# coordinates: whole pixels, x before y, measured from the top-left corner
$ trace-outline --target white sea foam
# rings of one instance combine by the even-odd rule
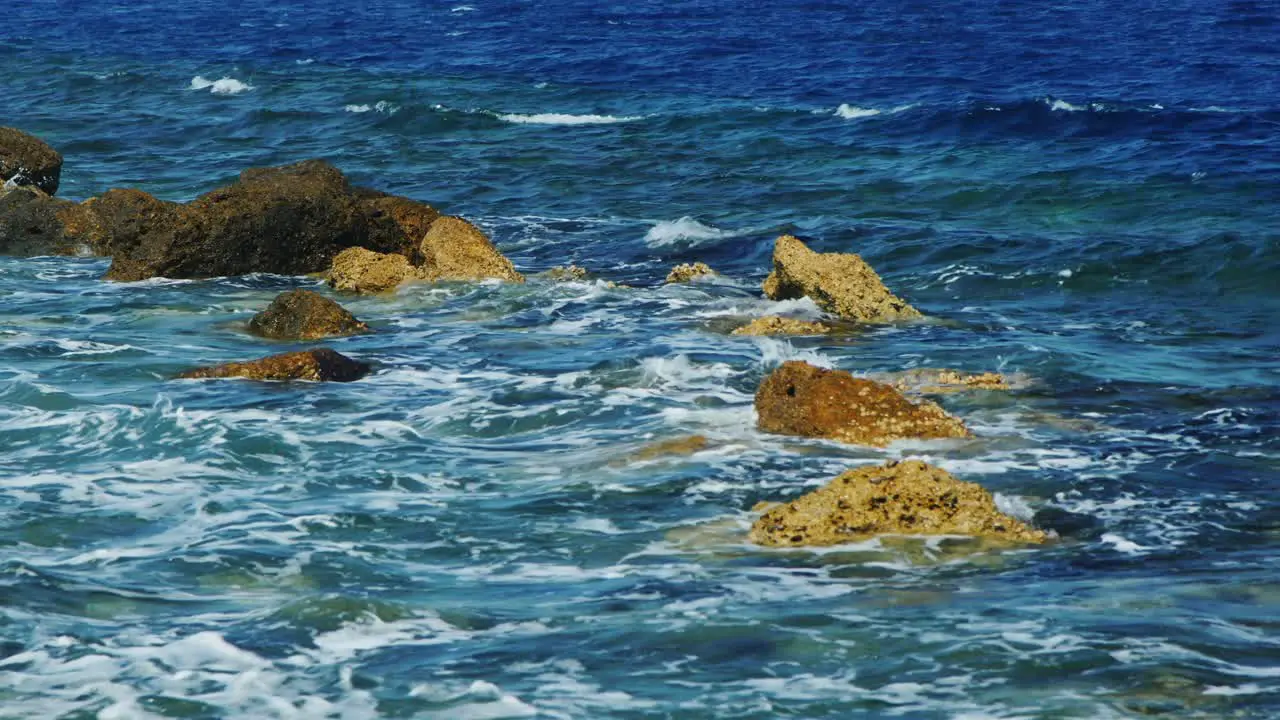
[[[891,108],[887,111],[875,108],[865,108],[845,103],[838,106],[834,112],[835,115],[844,119],[858,119],[878,116],[884,114],[897,114],[906,111],[916,106],[913,104],[902,105]]]
[[[391,115],[398,111],[399,107],[387,101],[378,101],[372,105],[366,104],[349,104],[344,106],[344,111],[352,113],[365,113],[373,111],[383,114]]]
[[[1068,102],[1058,99],[1052,99],[1046,98],[1045,101],[1053,111],[1079,112],[1086,111],[1088,108],[1081,106],[1074,105]]]
[[[190,83],[190,88],[194,90],[202,90],[207,89],[212,93],[218,95],[237,95],[254,89],[254,86],[228,76],[223,77],[217,80],[211,80],[202,76],[195,76]]]
[[[547,113],[525,114],[508,113],[496,115],[499,119],[507,122],[520,124],[559,125],[571,126],[575,125],[608,124],[637,121],[643,119],[643,116],[621,116],[590,114],[579,115],[560,113]]]
[[[721,229],[701,222],[690,216],[684,216],[674,220],[659,221],[647,231],[644,238],[645,244],[652,248],[679,246],[691,247],[709,244],[714,241],[740,236],[754,231],[749,229],[736,231]]]

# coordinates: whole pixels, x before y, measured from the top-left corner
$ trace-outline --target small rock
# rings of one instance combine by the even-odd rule
[[[524,282],[524,276],[516,271],[510,260],[501,254],[481,230],[462,218],[450,216],[442,216],[432,224],[420,246],[423,263],[423,276],[430,281],[475,281],[493,278],[511,282]]]
[[[590,275],[589,271],[578,265],[571,264],[564,266],[556,266],[540,274],[541,277],[552,282],[561,282],[584,281],[588,280]]]
[[[854,444],[882,447],[898,439],[928,439],[969,437],[970,433],[960,420],[951,416],[936,404],[926,400],[913,403],[892,386],[856,377],[845,371],[823,369],[801,361],[788,361],[775,370],[760,384],[755,396],[759,428],[765,432],[832,439]]]
[[[923,394],[942,394],[974,390],[1008,390],[1012,387],[1004,376],[995,372],[972,373],[942,368],[918,368],[895,373],[887,373],[877,377],[904,392],[911,392]]]
[[[13,128],[0,127],[0,185],[21,186],[33,186],[48,195],[55,195],[60,183],[60,173],[63,161],[62,156],[50,146],[34,136]]]
[[[879,323],[921,318],[920,312],[890,292],[873,269],[856,254],[828,253],[822,254],[812,251],[800,239],[784,234],[776,240],[773,256],[773,271],[764,282],[763,289],[766,296],[774,300],[795,299],[808,295],[823,310],[849,320]]]
[[[769,546],[826,546],[849,542],[880,534],[938,535],[962,535],[1033,544],[1045,543],[1045,533],[999,511],[991,494],[978,484],[960,481],[945,471],[918,460],[910,460],[893,465],[867,466],[845,472],[826,486],[790,502],[769,508],[754,523],[750,533],[752,542]]]
[[[665,281],[667,283],[680,283],[689,282],[697,278],[706,277],[712,277],[718,275],[714,270],[704,263],[700,262],[690,263],[676,265],[668,274]]]
[[[418,277],[418,271],[411,266],[407,258],[399,254],[384,254],[353,246],[343,251],[336,256],[329,271],[328,281],[331,287],[341,291],[371,294],[391,291],[406,281]]]
[[[805,335],[819,335],[831,333],[833,328],[820,322],[800,320],[775,316],[766,316],[754,320],[747,324],[732,331],[731,335],[744,336]]]
[[[293,380],[351,382],[359,379],[370,373],[370,365],[345,356],[330,349],[321,348],[311,350],[275,355],[253,361],[229,363],[187,371],[177,375],[179,379],[224,378],[239,377],[258,380]]]
[[[296,289],[279,294],[265,310],[253,316],[248,323],[248,328],[251,333],[267,338],[283,340],[313,340],[369,332],[368,326],[354,317],[351,313],[334,301],[310,290]]]

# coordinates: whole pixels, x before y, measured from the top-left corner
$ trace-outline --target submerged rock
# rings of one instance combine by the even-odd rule
[[[440,213],[430,205],[407,198],[359,187],[355,193],[361,208],[369,223],[368,239],[364,246],[375,251],[385,253],[397,253],[405,256],[414,266],[422,263],[420,244],[432,224],[440,217]]]
[[[853,541],[880,534],[963,535],[996,539],[1018,543],[1044,543],[1047,538],[1045,533],[999,511],[992,495],[978,484],[960,481],[945,471],[916,460],[858,468],[845,472],[826,486],[790,502],[770,507],[754,523],[750,533],[752,542],[770,546],[827,546]]]
[[[640,449],[630,456],[631,461],[646,461],[668,456],[684,456],[694,454],[709,447],[711,442],[704,436],[699,434],[695,434],[652,443]]]
[[[493,278],[511,282],[524,282],[524,276],[516,271],[511,261],[501,254],[483,232],[466,220],[452,216],[442,216],[432,224],[420,246],[423,263],[422,268],[424,278],[433,281],[475,281]]]
[[[540,274],[540,277],[553,282],[585,281],[589,279],[590,275],[589,271],[582,267],[574,264],[563,266],[556,266]]]
[[[864,322],[890,322],[923,317],[920,312],[888,290],[874,270],[856,254],[814,252],[795,236],[783,235],[776,240],[773,256],[773,270],[764,282],[763,289],[766,296],[774,300],[796,299],[807,295],[821,308],[842,318]]]
[[[884,374],[878,377],[901,391],[925,394],[941,394],[977,390],[1011,390],[1012,386],[1003,374],[991,372],[973,373],[943,368],[917,368],[911,370]]]
[[[766,432],[832,439],[855,444],[881,447],[900,439],[927,439],[969,437],[970,433],[960,420],[951,416],[936,404],[926,400],[912,402],[891,386],[854,376],[846,371],[822,369],[802,361],[788,361],[772,372],[760,385],[755,396],[759,428]]]
[[[32,186],[49,195],[54,195],[58,189],[63,158],[60,154],[37,137],[13,128],[0,127],[0,184],[11,187]]]
[[[50,196],[34,186],[22,186],[0,191],[0,254],[24,257],[43,255],[91,255],[97,253],[105,238],[105,231],[98,217],[87,206]]]
[[[732,331],[731,335],[742,336],[806,335],[820,335],[832,332],[833,328],[820,322],[801,320],[776,316],[766,316],[754,320]]]
[[[713,277],[719,275],[714,270],[704,263],[700,262],[690,263],[675,265],[667,276],[665,282],[669,284],[689,282],[695,279],[703,277]]]
[[[311,340],[369,332],[368,326],[354,317],[351,313],[334,301],[310,290],[296,289],[279,294],[267,308],[250,319],[247,326],[251,333],[267,338],[285,340]]]
[[[261,272],[300,274],[325,270],[339,250],[367,242],[369,228],[367,219],[341,172],[324,161],[312,160],[286,166],[244,170],[237,183],[211,191],[186,205],[162,202],[139,191],[111,191],[93,203],[111,235],[109,251],[114,260],[105,278],[127,282],[151,277],[198,278]]]
[[[259,380],[294,380],[351,382],[364,377],[371,370],[370,365],[345,356],[330,349],[321,348],[311,350],[275,355],[252,361],[229,363],[186,371],[178,375],[179,379],[226,378],[238,377]]]
[[[391,291],[404,282],[418,277],[418,272],[403,255],[391,253],[384,254],[357,247],[344,250],[335,257],[329,271],[328,278],[329,285],[341,291],[371,294]]]

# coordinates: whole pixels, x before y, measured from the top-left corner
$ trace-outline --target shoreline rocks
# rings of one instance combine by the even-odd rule
[[[96,215],[84,205],[48,195],[34,186],[19,186],[0,191],[0,254],[21,257],[48,255],[76,256],[93,254],[105,239],[105,231]]]
[[[694,263],[685,263],[674,266],[665,279],[665,284],[683,283],[690,282],[700,278],[709,277],[714,277],[719,274],[703,262],[696,262]]]
[[[1048,540],[1047,534],[1001,512],[996,506],[993,496],[978,484],[960,481],[945,471],[916,460],[861,467],[847,471],[822,488],[785,503],[769,507],[754,523],[750,532],[751,541],[761,545],[780,547],[826,546],[855,541],[880,534],[937,535],[962,535],[1001,540],[1014,543],[1041,544]]]
[[[384,254],[358,247],[342,250],[334,259],[328,273],[328,284],[337,290],[365,294],[374,294],[392,291],[407,281],[419,277],[419,273],[403,255],[391,253]]]
[[[944,368],[917,368],[905,371],[880,374],[874,378],[889,384],[901,391],[920,394],[944,394],[976,390],[1005,391],[1013,389],[1010,379],[999,373],[991,372],[974,373]]]
[[[822,335],[832,333],[834,328],[821,322],[801,320],[776,316],[765,316],[754,320],[733,330],[730,334],[736,336],[767,336],[790,335]]]
[[[958,438],[972,436],[963,422],[947,413],[939,406],[928,400],[912,402],[890,385],[856,377],[845,371],[823,369],[802,361],[788,361],[780,366],[762,381],[755,395],[758,429],[771,433],[826,438],[853,444],[882,447],[896,440]]]
[[[909,304],[889,291],[875,271],[859,255],[840,253],[818,253],[810,249],[799,238],[784,234],[776,240],[773,256],[773,270],[763,283],[764,294],[772,300],[798,299],[807,295],[822,309],[841,318],[863,322],[882,323],[923,318],[922,314]]]
[[[266,309],[253,316],[246,325],[249,332],[265,338],[281,340],[314,340],[369,332],[369,327],[336,302],[311,290],[295,289],[279,294]]]
[[[50,196],[55,195],[59,187],[63,160],[62,155],[37,137],[11,127],[0,127],[0,185],[11,187],[31,186]]]
[[[327,348],[320,348],[305,351],[279,354],[244,362],[235,362],[193,369],[176,375],[177,379],[242,378],[257,380],[285,381],[290,380],[350,382],[363,378],[371,371],[371,365],[355,360]]]
[[[488,279],[497,279],[509,282],[522,283],[526,280],[523,275],[516,271],[511,261],[499,252],[487,236],[478,228],[463,218],[452,216],[443,216],[433,222],[420,244],[423,278],[430,281],[478,281]]]

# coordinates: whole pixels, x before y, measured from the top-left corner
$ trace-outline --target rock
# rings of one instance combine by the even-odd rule
[[[109,251],[114,260],[105,278],[127,282],[151,277],[194,278],[233,275],[255,272],[302,274],[324,270],[340,250],[367,242],[369,222],[341,172],[324,161],[312,160],[286,166],[245,170],[237,183],[211,191],[186,205],[169,204],[136,191],[110,191],[92,205],[103,219],[111,236]]]
[[[584,281],[589,279],[590,273],[584,268],[573,264],[563,266],[556,266],[540,274],[541,277],[552,282],[561,282]]]
[[[641,448],[629,457],[634,462],[652,460],[668,456],[683,456],[692,455],[710,446],[709,440],[703,435],[696,434],[657,442]]]
[[[742,336],[804,335],[820,335],[832,332],[833,328],[820,322],[800,320],[775,316],[766,316],[754,320],[747,324],[732,331],[731,335]]]
[[[369,328],[336,302],[310,290],[296,289],[279,294],[265,310],[253,316],[248,323],[248,328],[251,333],[267,338],[283,340],[311,340],[369,332]]]
[[[892,385],[901,391],[924,394],[941,394],[975,390],[1008,390],[1012,387],[1002,374],[991,372],[974,374],[956,370],[941,368],[917,368],[896,373],[887,373],[877,378]]]
[[[99,219],[87,206],[50,196],[34,186],[19,186],[0,193],[0,254],[25,257],[44,255],[94,255],[105,240],[105,232]]]
[[[513,282],[524,282],[524,277],[516,271],[510,260],[501,254],[483,232],[461,217],[442,216],[432,224],[420,246],[423,260],[423,274],[426,279],[434,281],[475,281],[492,278]]]
[[[772,372],[759,386],[755,398],[759,429],[766,432],[833,439],[848,443],[881,447],[900,439],[926,439],[967,437],[971,434],[960,420],[949,415],[939,406],[924,399],[915,404],[891,386],[854,376],[845,371],[822,369],[801,361],[788,361]]]
[[[943,535],[965,535],[1021,543],[1045,543],[1047,535],[999,511],[991,494],[978,484],[960,481],[945,471],[917,460],[862,467],[845,472],[826,486],[790,502],[769,508],[753,525],[749,537],[755,543],[771,546],[825,546],[854,541],[878,534]]]
[[[706,277],[712,277],[718,275],[714,270],[704,263],[700,262],[690,263],[675,265],[665,279],[665,283],[682,283],[691,281],[697,278]]]
[[[59,186],[63,157],[50,146],[34,136],[13,128],[0,127],[0,185],[35,187],[48,195],[55,195]]]
[[[343,251],[335,257],[329,272],[328,283],[334,288],[341,291],[369,294],[391,291],[404,282],[418,277],[418,270],[411,266],[407,258],[399,254],[384,254],[353,246]]]
[[[197,369],[181,373],[177,377],[181,379],[223,378],[241,377],[258,380],[298,380],[348,382],[357,380],[367,375],[371,368],[368,364],[350,358],[327,348],[275,355],[252,361],[225,364]]]
[[[773,257],[774,270],[763,283],[764,294],[775,301],[809,296],[819,307],[840,317],[856,321],[881,323],[920,318],[921,313],[888,290],[874,270],[856,254],[828,253],[822,254],[811,251],[800,239],[785,234],[776,240]]]
[[[432,224],[440,217],[440,213],[429,205],[407,198],[364,188],[357,188],[355,194],[369,224],[368,239],[364,247],[381,253],[397,253],[405,256],[413,264],[417,265],[422,263],[420,244]]]

